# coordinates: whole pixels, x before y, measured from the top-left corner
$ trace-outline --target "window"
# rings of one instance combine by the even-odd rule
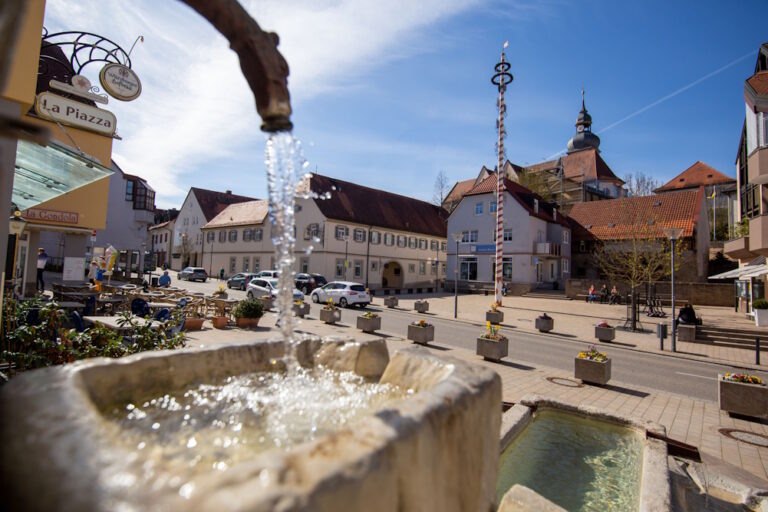
[[[471,257],[469,258],[461,258],[460,263],[460,280],[477,280],[477,257]]]
[[[433,251],[437,252],[439,248],[439,246],[438,241],[434,240],[430,240],[430,250]]]
[[[339,240],[344,240],[348,238],[349,234],[349,228],[345,226],[336,225],[335,230],[335,238]]]
[[[422,275],[426,274],[426,262],[424,261],[419,261],[419,274]]]
[[[475,204],[475,215],[482,215],[483,211],[483,203],[481,202],[479,202]]]
[[[210,242],[214,242],[215,240],[215,233],[211,231],[209,231],[206,236],[207,241]]]
[[[381,242],[381,233],[376,231],[371,231],[370,234],[370,238],[369,240],[371,244],[376,245],[380,244]]]
[[[428,246],[428,243],[426,239],[419,239],[419,249],[424,250],[426,250]]]
[[[167,244],[168,240],[168,234],[166,231],[165,236],[165,241]]]
[[[555,277],[555,264],[554,262],[550,262],[550,280],[554,279]]]
[[[562,262],[562,268],[563,274],[570,273],[570,260],[567,259],[563,259]]]
[[[126,181],[126,185],[125,200],[128,201],[132,201],[133,199],[134,182],[132,180],[128,180]]]
[[[260,268],[260,259],[258,256],[254,256],[252,262],[253,260],[252,272],[257,273],[259,272]]]
[[[408,247],[412,249],[418,248],[417,247],[417,239],[414,237],[408,237]]]
[[[513,239],[513,232],[512,228],[505,228],[504,230],[503,237],[503,241],[512,241]]]
[[[249,272],[249,264],[250,258],[246,256],[247,257],[243,257],[243,272]]]
[[[489,208],[489,212],[490,214],[494,214],[497,210],[497,203],[494,199],[493,201],[490,201]]]
[[[371,264],[371,271],[376,272],[378,271],[378,262],[376,261],[372,261]]]
[[[230,257],[230,266],[229,271],[230,275],[236,273],[236,258],[234,257]]]
[[[254,241],[262,241],[263,237],[263,229],[261,228],[256,228],[253,230],[252,239]]]
[[[430,271],[431,275],[436,275],[437,270],[439,262],[435,261],[432,261],[430,265]]]
[[[407,243],[407,237],[403,235],[398,235],[397,238],[397,246],[402,248],[406,247]]]
[[[335,276],[336,278],[340,278],[344,277],[345,264],[345,260],[343,259],[336,259],[335,268]]]
[[[248,242],[252,240],[253,234],[253,230],[249,228],[243,230],[242,240],[245,242]]]
[[[513,261],[513,257],[504,257],[502,261],[502,270],[503,278],[507,280],[512,280]]]
[[[565,244],[569,244],[570,242],[570,231],[566,230],[563,230],[562,237],[562,243]]]
[[[224,243],[226,240],[226,231],[223,230],[219,232],[219,243]]]
[[[410,265],[409,263],[408,269],[409,273],[413,273],[412,274],[416,272],[416,269],[415,264],[411,263]]]
[[[228,238],[229,242],[233,243],[237,241],[237,231],[235,230],[230,230],[228,236]]]
[[[462,236],[461,241],[462,243],[466,243],[469,242],[469,231],[462,231]]]
[[[364,229],[355,229],[353,233],[355,243],[356,242],[361,242],[359,243],[365,242],[366,238],[366,233]]]
[[[358,279],[362,278],[362,268],[363,262],[360,260],[355,260],[354,263],[354,277]]]
[[[393,234],[391,233],[385,233],[384,236],[384,244],[388,246],[393,246],[395,242],[395,238]]]
[[[443,252],[447,252],[447,242],[441,242],[440,246],[440,250]]]
[[[471,230],[469,234],[469,242],[472,243],[476,243],[478,240],[478,230]]]
[[[584,240],[581,240],[579,243],[579,252],[584,253],[586,253],[586,244]]]
[[[305,257],[302,257],[300,261],[300,272],[303,273],[308,273],[309,271],[309,258]]]
[[[319,233],[319,223],[313,223],[308,225],[305,233],[304,240],[308,240],[312,239],[313,240],[318,237]]]

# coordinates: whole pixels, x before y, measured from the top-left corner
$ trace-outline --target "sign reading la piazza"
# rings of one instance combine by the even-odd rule
[[[40,117],[59,122],[63,124],[110,136],[115,133],[116,121],[114,114],[106,110],[97,108],[78,101],[66,98],[47,92],[42,92],[36,96],[35,110]]]

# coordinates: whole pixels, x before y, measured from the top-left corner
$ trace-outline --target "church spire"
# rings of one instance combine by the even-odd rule
[[[593,134],[591,130],[592,120],[591,116],[588,112],[585,105],[585,94],[583,86],[582,89],[582,107],[575,124],[577,133],[569,141],[567,147],[567,152],[570,153],[583,149],[593,148],[599,150],[600,139],[597,135]]]

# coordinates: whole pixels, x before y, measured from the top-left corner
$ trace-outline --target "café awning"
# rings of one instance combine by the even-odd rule
[[[76,189],[92,183],[112,174],[112,171],[93,160],[57,143],[51,142],[46,146],[23,140],[18,140],[12,196],[12,200],[21,211],[26,210]]]

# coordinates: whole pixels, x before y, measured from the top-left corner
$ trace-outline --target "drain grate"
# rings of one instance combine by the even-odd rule
[[[583,387],[583,384],[580,382],[572,379],[559,377],[546,377],[546,380],[554,384],[567,387],[578,388]]]
[[[723,435],[731,439],[760,447],[764,447],[768,448],[768,436],[761,434],[737,429],[727,428],[720,428],[719,432]]]

